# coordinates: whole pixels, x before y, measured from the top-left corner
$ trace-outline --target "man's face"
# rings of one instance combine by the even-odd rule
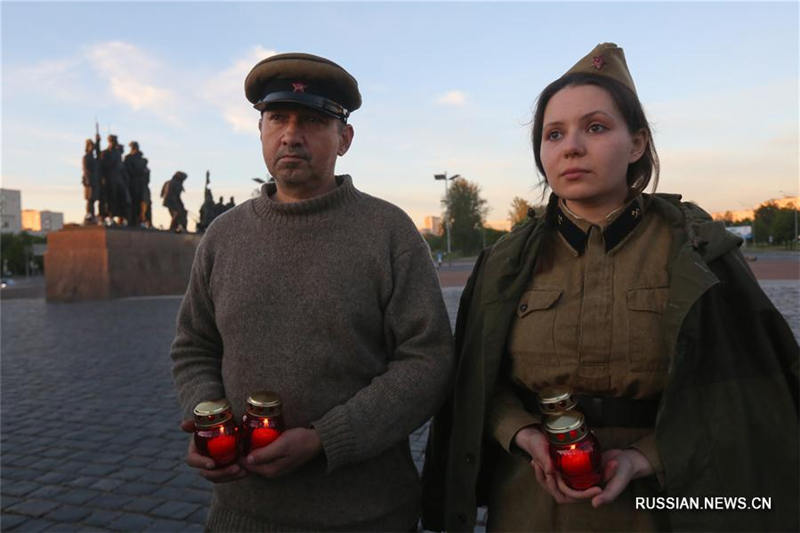
[[[263,112],[259,124],[263,156],[269,172],[275,179],[279,189],[291,193],[296,197],[308,198],[321,194],[335,187],[334,170],[337,156],[345,153],[349,147],[353,136],[353,129],[334,118],[306,107],[292,104],[276,104]]]

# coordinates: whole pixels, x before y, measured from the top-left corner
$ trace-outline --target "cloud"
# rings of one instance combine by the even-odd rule
[[[253,110],[249,103],[245,100],[243,86],[246,75],[257,62],[265,58],[276,54],[277,52],[258,45],[251,48],[244,57],[234,60],[230,66],[209,79],[206,83],[202,93],[203,98],[213,107],[217,109],[222,117],[232,128],[234,132],[252,133],[256,131],[257,114]]]
[[[85,56],[89,63],[101,78],[107,82],[112,95],[118,100],[136,111],[147,110],[166,120],[173,122],[178,121],[171,108],[176,100],[173,92],[156,84],[152,80],[157,78],[163,69],[160,62],[139,48],[131,44],[119,41],[112,41],[93,45],[86,50]]]
[[[4,91],[8,91],[9,95],[16,94],[28,97],[34,95],[41,95],[48,99],[52,99],[60,103],[74,103],[82,101],[84,97],[79,74],[79,69],[85,61],[83,57],[79,55],[69,57],[43,60],[33,64],[8,67],[8,71],[4,71]],[[37,103],[41,103],[42,99],[36,99]]]
[[[32,93],[41,94],[58,102],[81,103],[90,99],[94,101],[103,100],[108,97],[136,111],[148,111],[165,120],[176,123],[175,110],[176,99],[173,91],[158,84],[155,80],[164,79],[171,75],[174,80],[173,69],[168,69],[150,54],[134,45],[120,41],[107,41],[84,47],[65,57],[47,59],[28,65],[12,67],[5,78],[9,80],[7,87],[20,94],[22,101]]]
[[[462,106],[466,104],[466,100],[467,98],[465,93],[461,91],[457,90],[453,90],[444,94],[437,99],[437,103],[447,105]]]
[[[30,66],[20,68],[15,74],[15,76],[21,76],[25,77],[27,81],[34,82],[45,83],[49,82],[55,84],[59,78],[69,74],[80,62],[79,58],[72,57],[62,59],[44,60]]]

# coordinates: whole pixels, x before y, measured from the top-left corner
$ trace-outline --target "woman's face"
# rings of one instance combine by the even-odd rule
[[[592,85],[566,86],[552,96],[545,109],[540,153],[548,184],[559,197],[565,199],[569,208],[579,214],[589,209],[593,213],[607,214],[624,203],[628,193],[626,176],[628,165],[638,160],[642,156],[647,145],[645,131],[630,134],[624,119],[608,93],[602,88]]]

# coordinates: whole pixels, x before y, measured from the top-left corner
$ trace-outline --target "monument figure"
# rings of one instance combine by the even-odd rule
[[[223,196],[220,196],[218,201],[215,205],[215,209],[216,215],[217,216],[225,212],[226,209]]]
[[[147,223],[147,206],[145,197],[150,195],[145,193],[145,189],[149,189],[149,178],[150,172],[147,165],[148,160],[144,158],[137,141],[132,141],[129,143],[130,153],[124,157],[124,169],[128,179],[128,189],[131,200],[131,218],[129,224],[132,225],[137,224],[145,227]]]
[[[85,224],[92,224],[96,223],[95,210],[95,202],[98,201],[100,189],[100,178],[98,168],[98,160],[96,155],[95,144],[91,139],[86,139],[85,146],[85,151],[82,163],[82,183],[84,187],[84,197],[86,201],[86,211],[84,221]]]
[[[184,180],[188,177],[187,174],[181,171],[177,171],[170,180],[166,181],[162,187],[161,194],[163,201],[163,206],[168,208],[171,218],[169,230],[179,233],[187,230],[187,212],[185,208],[180,195],[184,191],[183,184]]]
[[[108,147],[100,153],[100,165],[101,175],[104,181],[102,191],[106,197],[100,200],[106,206],[103,210],[104,215],[112,218],[112,223],[122,225],[131,221],[131,200],[126,181],[126,177],[122,160],[123,147],[117,143],[117,135],[108,135]]]
[[[213,199],[213,195],[209,187],[210,181],[210,173],[207,169],[206,174],[206,178],[204,190],[204,201],[200,209],[200,220],[197,226],[197,232],[204,232],[215,218],[217,214],[216,208]]]

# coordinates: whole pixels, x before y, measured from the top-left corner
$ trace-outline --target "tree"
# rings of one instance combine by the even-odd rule
[[[43,261],[41,257],[32,257],[31,253],[31,248],[33,244],[42,243],[46,243],[46,237],[31,235],[27,232],[23,232],[18,234],[8,233],[3,233],[0,237],[0,255],[3,261],[3,267],[7,267],[12,274],[24,274],[26,271],[26,262],[31,258],[36,262],[40,269],[43,269]]]
[[[771,227],[772,233],[775,243],[791,244],[793,240],[794,226],[794,210],[790,208],[780,208],[776,214]]]
[[[509,231],[498,230],[488,227],[484,227],[485,236],[485,245],[488,247],[494,245],[502,236],[507,234]]]
[[[772,225],[776,214],[779,208],[775,202],[768,202],[760,205],[754,212],[754,218],[753,231],[758,241],[763,242],[769,242],[769,236],[772,235]]]
[[[422,235],[428,244],[431,249],[433,253],[440,251],[442,252],[446,251],[446,247],[445,238],[441,235],[437,235],[430,233],[423,233]]]
[[[528,220],[528,212],[533,206],[526,200],[520,197],[514,197],[511,204],[511,208],[508,214],[512,229]]]
[[[734,224],[733,219],[733,213],[729,210],[725,211],[725,212],[720,220],[721,220],[727,228],[727,226],[731,226]]]
[[[452,248],[460,251],[466,255],[478,252],[482,245],[482,236],[481,231],[488,208],[486,200],[480,197],[480,187],[475,183],[470,182],[462,178],[458,178],[451,183],[446,197],[443,201],[445,211],[443,219],[449,226],[452,240]]]
[[[776,202],[768,202],[759,206],[754,215],[754,230],[757,237],[760,242],[769,242],[769,238],[772,237],[772,244],[785,243],[793,243],[797,236],[793,236],[794,232],[794,226],[795,210],[790,207],[779,207]]]

